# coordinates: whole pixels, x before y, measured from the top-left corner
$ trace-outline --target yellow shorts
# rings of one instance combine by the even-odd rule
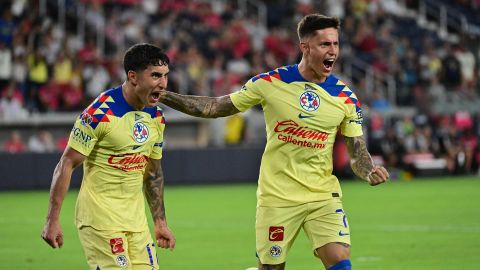
[[[84,226],[79,229],[79,237],[85,253],[90,270],[110,270],[110,269],[146,270],[159,269],[158,264],[158,260],[155,246],[149,231],[139,232],[100,231],[88,226]]]
[[[280,264],[286,261],[287,254],[302,227],[310,241],[314,255],[316,249],[323,246],[328,243],[335,242],[350,244],[350,233],[345,213],[343,209],[341,200],[336,197],[330,200],[314,202],[291,207],[257,207],[256,218],[256,248],[258,256],[262,264]]]

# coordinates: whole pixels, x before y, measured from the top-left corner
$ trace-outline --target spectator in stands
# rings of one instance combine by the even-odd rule
[[[12,73],[12,79],[14,80],[21,91],[21,92],[24,98],[25,96],[27,91],[26,86],[27,88],[27,74],[28,72],[26,63],[25,56],[24,54],[20,54],[16,56],[15,55],[12,67],[13,72]]]
[[[23,95],[21,91],[17,86],[16,82],[12,81],[1,91],[0,102],[0,119],[11,121],[17,119],[23,119],[27,117],[29,112],[24,108],[23,103],[24,105]]]
[[[37,111],[39,107],[39,89],[43,86],[48,83],[49,77],[48,70],[48,66],[45,58],[42,53],[40,48],[36,48],[29,54],[27,59],[28,63],[28,88],[26,96],[26,102],[27,108],[31,111]]]
[[[476,66],[476,62],[474,54],[470,51],[466,49],[463,45],[459,44],[455,46],[454,55],[460,64],[461,82],[461,89],[469,95],[469,97],[474,97],[476,94],[474,87],[476,86],[476,76],[475,72]]]
[[[99,95],[101,90],[107,88],[110,82],[110,76],[108,72],[102,63],[101,59],[96,59],[92,65],[86,65],[83,71],[83,75],[85,80],[86,92],[86,98],[88,102],[89,102]]]
[[[10,8],[5,8],[1,10],[0,25],[0,42],[3,42],[7,47],[11,47],[12,43],[14,30],[16,26],[16,24],[14,20],[13,15]]]
[[[12,153],[20,153],[25,151],[26,150],[25,143],[24,143],[20,133],[18,132],[20,131],[13,130],[15,131],[11,131],[9,139],[8,139],[4,142],[3,149],[5,152]]]
[[[421,73],[420,75],[422,80],[428,84],[434,77],[438,77],[442,69],[442,61],[438,55],[438,54],[431,39],[424,39],[424,45],[425,53],[420,55],[419,63],[421,68]]]
[[[66,90],[66,92],[60,94],[61,106],[62,110],[67,111],[80,111],[84,104],[83,80],[82,75],[82,69],[83,67],[81,63],[78,63],[74,68],[72,72],[72,76],[70,81],[69,86]]]
[[[62,92],[67,91],[70,87],[70,83],[72,79],[73,73],[73,69],[74,69],[72,61],[69,55],[65,51],[64,47],[59,53],[53,65],[53,75],[52,79]]]
[[[62,93],[60,88],[58,84],[56,84],[54,80],[50,80],[44,85],[38,88],[38,94],[38,107],[37,107],[40,112],[52,112],[57,111],[60,107],[60,95],[66,93]]]
[[[8,84],[12,77],[13,65],[12,52],[10,48],[6,46],[5,42],[4,42],[0,40],[0,89],[2,89]]]
[[[28,150],[35,153],[49,153],[55,151],[55,145],[54,141],[53,136],[49,131],[45,130],[40,130],[35,133],[31,135],[28,141]]]
[[[445,47],[446,51],[446,54],[442,61],[442,70],[441,74],[442,82],[446,87],[448,91],[454,91],[460,86],[462,77],[461,72],[461,64],[455,56],[450,46],[446,45]]]
[[[381,153],[384,161],[387,168],[399,168],[402,163],[401,157],[404,156],[405,152],[404,146],[397,136],[394,128],[392,127],[387,128],[387,129],[385,138],[381,140],[380,145],[381,143],[381,148],[382,152]]]
[[[56,146],[56,150],[60,152],[63,152],[67,146],[68,145],[68,141],[69,137],[70,136],[66,135],[58,138],[55,144]]]

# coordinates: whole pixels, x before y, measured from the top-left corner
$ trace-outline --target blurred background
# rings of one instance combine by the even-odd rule
[[[229,1],[209,0],[188,1],[182,0],[31,0],[14,0],[0,2],[0,170],[4,178],[0,183],[0,189],[19,189],[48,188],[54,167],[67,142],[70,130],[76,117],[100,92],[122,83],[126,79],[122,65],[123,52],[132,45],[141,42],[153,43],[163,48],[171,59],[169,90],[185,94],[220,96],[236,91],[251,77],[284,65],[297,63],[300,59],[296,29],[297,23],[304,15],[316,12],[339,17],[341,21],[340,56],[334,73],[353,88],[360,100],[365,116],[364,129],[370,151],[376,162],[389,168],[393,179],[409,179],[422,176],[479,175],[480,153],[480,68],[480,0],[281,0],[275,1],[233,0]],[[208,120],[190,117],[164,106],[167,123],[165,142],[164,167],[167,183],[200,183],[255,182],[265,141],[265,126],[261,107],[254,107],[245,113],[222,119]],[[335,172],[343,178],[353,178],[348,163],[348,155],[342,139],[338,136],[334,154]],[[77,170],[72,186],[79,186],[81,173]]]

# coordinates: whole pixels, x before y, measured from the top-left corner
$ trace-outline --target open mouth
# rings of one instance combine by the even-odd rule
[[[333,67],[334,61],[334,59],[325,59],[323,62],[323,64],[324,66],[327,71],[331,71]]]
[[[150,96],[153,101],[154,102],[158,102],[160,98],[160,92],[152,92]]]

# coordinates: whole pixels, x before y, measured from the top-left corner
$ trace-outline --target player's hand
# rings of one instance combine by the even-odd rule
[[[368,181],[371,186],[373,186],[386,182],[389,178],[389,174],[387,170],[382,166],[374,166],[374,167],[372,170],[372,171],[368,177]]]
[[[41,236],[50,246],[54,248],[58,248],[63,246],[63,233],[59,221],[53,221],[47,220],[42,233]]]
[[[176,240],[173,234],[166,224],[167,223],[161,222],[157,223],[156,221],[155,228],[155,237],[157,241],[158,246],[162,248],[173,250],[175,248]]]

